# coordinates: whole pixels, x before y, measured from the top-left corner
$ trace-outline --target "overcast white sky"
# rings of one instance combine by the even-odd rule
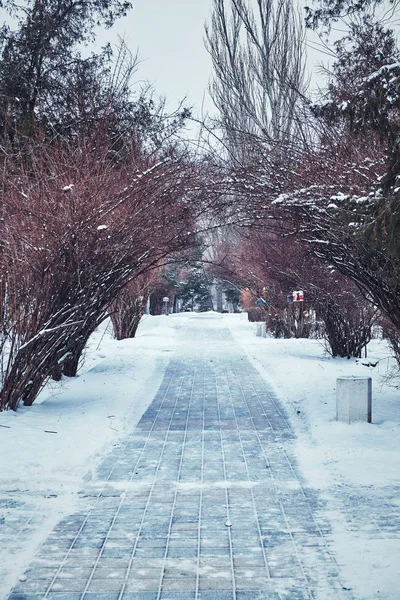
[[[204,23],[210,16],[212,0],[134,0],[134,7],[127,17],[118,21],[112,31],[101,35],[101,42],[117,40],[117,33],[125,38],[130,48],[134,52],[138,49],[142,61],[138,73],[138,79],[146,80],[154,83],[158,93],[167,95],[168,105],[171,109],[186,95],[190,104],[195,106],[197,111],[201,111],[204,97],[204,111],[213,112],[213,106],[209,97],[204,95],[212,70],[211,61],[204,45]],[[313,53],[312,65],[318,57]]]
[[[204,92],[211,74],[211,62],[203,42],[205,20],[209,17],[211,0],[134,0],[134,7],[127,17],[118,21],[112,31],[101,35],[101,41],[116,39],[116,33],[124,37],[133,53],[138,49],[142,63],[139,68],[138,79],[146,80],[154,83],[158,94],[166,94],[171,108],[187,95],[189,104],[195,104],[200,111]],[[206,99],[207,109],[212,108],[211,101]]]
[[[118,35],[124,37],[130,49],[135,54],[138,50],[141,61],[137,75],[138,82],[143,81],[154,83],[157,94],[167,96],[169,110],[173,110],[183,98],[187,97],[187,104],[194,106],[197,113],[214,111],[213,104],[206,91],[212,70],[211,60],[204,46],[204,23],[210,16],[212,0],[133,0],[133,8],[126,18],[118,20],[112,30],[99,32],[97,42],[103,46],[107,41],[117,45]],[[325,57],[314,52],[310,61],[311,69],[315,71],[315,64]],[[5,10],[0,10],[1,21],[6,17]]]

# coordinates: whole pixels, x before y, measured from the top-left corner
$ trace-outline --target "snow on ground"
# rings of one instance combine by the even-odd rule
[[[333,527],[333,549],[338,558],[344,577],[359,598],[394,600],[400,597],[400,540],[398,535],[400,506],[400,390],[388,385],[387,375],[393,367],[390,350],[384,341],[372,340],[368,347],[368,359],[332,359],[325,350],[323,343],[319,340],[255,338],[255,325],[235,315],[225,315],[225,320],[236,339],[256,367],[272,385],[277,395],[284,404],[297,434],[296,451],[299,466],[310,486],[320,490],[327,503],[327,516]],[[336,378],[343,376],[372,376],[372,424],[336,422]],[[380,518],[384,520],[384,513],[393,515],[392,524],[383,522],[385,536],[379,529]],[[394,539],[389,539],[385,532],[391,526],[395,529]],[[366,365],[377,362],[374,368]]]
[[[400,455],[400,390],[388,386],[385,382],[388,369],[392,365],[390,350],[384,341],[372,340],[369,345],[367,359],[332,359],[326,351],[322,340],[300,339],[279,339],[254,337],[255,325],[236,318],[238,315],[225,315],[226,320],[236,339],[246,352],[256,367],[275,388],[277,394],[285,403],[299,438],[297,453],[310,484],[321,489],[330,485],[343,477],[356,484],[382,486],[389,484],[396,480],[400,483],[399,461]],[[344,376],[371,376],[373,381],[372,425],[367,423],[354,423],[350,425],[336,421],[336,378]],[[379,359],[376,367],[366,366],[362,363],[373,363]]]
[[[143,317],[136,339],[120,341],[113,340],[109,328],[105,324],[90,340],[84,363],[77,378],[65,379],[58,384],[49,383],[31,408],[20,406],[17,412],[0,412],[0,599],[5,596],[18,575],[56,523],[65,515],[73,511],[78,492],[82,485],[82,479],[90,479],[92,471],[105,453],[129,430],[134,426],[157,391],[175,344],[174,335],[180,319],[175,319],[173,328],[165,317]]]
[[[247,322],[242,315],[224,315],[222,319],[255,366],[272,385],[286,407],[297,434],[296,451],[299,465],[309,485],[320,490],[327,502],[327,518],[333,526],[333,547],[345,577],[359,598],[394,600],[400,596],[400,541],[372,534],[368,523],[363,527],[349,528],[349,510],[355,509],[350,498],[364,498],[368,504],[365,509],[360,504],[360,516],[389,502],[394,514],[399,513],[400,465],[400,412],[399,391],[388,386],[383,379],[390,365],[390,353],[385,343],[375,340],[369,346],[369,356],[380,359],[376,368],[363,366],[362,361],[330,358],[318,340],[282,340],[255,338],[253,324]],[[137,422],[158,388],[170,357],[177,345],[176,331],[195,315],[189,313],[167,317],[144,317],[135,340],[114,341],[105,326],[91,338],[85,361],[78,377],[47,386],[33,407],[0,414],[0,598],[5,597],[11,586],[58,520],[73,511],[82,480],[88,480],[101,457]],[[344,424],[335,421],[336,397],[336,377],[344,375],[370,375],[373,379],[373,423]]]

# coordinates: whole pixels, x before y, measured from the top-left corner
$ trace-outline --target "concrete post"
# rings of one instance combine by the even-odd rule
[[[256,322],[256,336],[259,337],[266,337],[266,323],[264,322]]]
[[[372,411],[372,378],[360,376],[345,376],[337,378],[336,393],[336,420],[350,423],[356,421],[365,421],[371,423]]]
[[[219,282],[217,282],[215,287],[216,295],[216,311],[220,313],[222,313],[223,309],[223,301],[222,288],[222,284]]]

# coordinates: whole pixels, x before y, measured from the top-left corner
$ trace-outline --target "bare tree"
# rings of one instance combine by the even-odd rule
[[[221,123],[230,152],[237,156],[243,143],[243,134],[260,137],[269,144],[283,144],[293,139],[299,132],[299,112],[303,93],[305,89],[304,58],[304,33],[301,15],[296,10],[292,0],[256,0],[254,10],[248,0],[213,0],[213,11],[210,24],[206,26],[206,47],[211,56],[214,68],[214,77],[210,86],[210,93],[221,116]]]

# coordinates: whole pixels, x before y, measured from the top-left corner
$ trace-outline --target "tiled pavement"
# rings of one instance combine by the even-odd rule
[[[134,431],[101,464],[94,479],[82,490],[79,511],[60,522],[42,546],[21,581],[9,596],[9,600],[266,600],[338,599],[351,597],[341,584],[337,566],[328,546],[330,526],[323,516],[323,503],[314,492],[304,486],[291,453],[294,436],[283,409],[261,377],[245,358],[219,319],[193,319],[193,326],[183,330],[185,355],[178,353],[171,362],[156,397]]]

